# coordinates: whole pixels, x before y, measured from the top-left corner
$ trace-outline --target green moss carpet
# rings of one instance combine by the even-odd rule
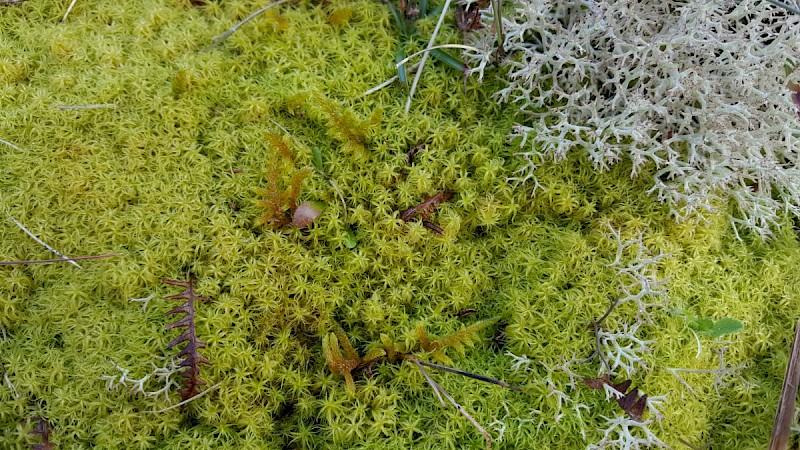
[[[737,241],[726,215],[677,224],[647,192],[647,178],[631,179],[625,161],[601,174],[580,158],[540,167],[542,189],[509,180],[522,165],[518,143],[505,139],[514,122],[513,107],[497,106],[490,96],[502,82],[489,75],[482,86],[434,59],[427,65],[409,115],[403,112],[408,90],[399,82],[366,96],[362,93],[394,76],[398,37],[385,4],[369,1],[284,4],[269,10],[211,49],[212,40],[265,3],[231,0],[198,7],[180,0],[79,1],[61,24],[68,2],[33,0],[0,8],[0,140],[0,261],[57,258],[15,224],[11,216],[44,242],[68,256],[118,254],[111,258],[59,264],[0,266],[0,448],[21,448],[43,440],[30,432],[39,416],[46,419],[56,448],[433,449],[485,448],[483,436],[455,408],[443,407],[415,364],[382,361],[355,373],[355,393],[349,392],[342,375],[328,370],[322,340],[339,326],[362,355],[386,338],[405,350],[419,349],[418,327],[439,338],[483,320],[494,320],[460,348],[443,350],[451,366],[519,385],[523,393],[429,368],[429,373],[491,434],[495,449],[581,449],[601,441],[609,418],[626,416],[620,407],[574,377],[598,377],[601,361],[580,362],[596,349],[592,325],[623,292],[614,231],[625,240],[641,237],[651,255],[666,255],[650,267],[667,292],[650,300],[645,321],[633,301],[619,306],[603,325],[613,332],[640,322],[636,334],[649,348],[635,371],[619,375],[651,396],[667,396],[658,406],[662,420],[648,410],[649,429],[675,449],[681,440],[718,449],[764,448],[768,440],[795,324],[800,316],[800,245],[790,222],[767,243],[747,234]],[[212,300],[196,305],[196,332],[212,365],[199,366],[205,394],[178,408],[178,386],[150,396],[164,385],[153,368],[167,367],[180,349],[166,347],[181,331],[163,329],[176,318],[163,315],[178,304],[163,297],[180,292],[160,279],[186,280],[190,272],[197,276],[196,291]],[[255,224],[265,209],[257,189],[286,188],[305,169],[297,200],[324,204],[324,213],[305,229]],[[453,195],[426,217],[441,235],[418,220],[402,221],[398,214],[440,191]],[[718,336],[703,330],[704,324],[727,318],[742,322],[743,330]],[[410,41],[407,54],[423,48],[437,20],[433,16],[417,24],[419,39]],[[460,43],[461,35],[449,15],[437,42]],[[119,384],[123,369],[142,386]],[[620,254],[625,262],[639,258],[632,246]],[[408,151],[426,143],[410,165]]]

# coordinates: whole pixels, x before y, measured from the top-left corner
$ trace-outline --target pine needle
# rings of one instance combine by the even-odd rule
[[[0,261],[0,266],[7,265],[17,265],[40,264],[63,262],[70,262],[82,260],[103,259],[118,256],[121,254],[105,254],[103,255],[99,255],[85,256],[66,258],[53,259],[35,260],[6,261]]]
[[[9,214],[7,214],[8,218],[12,221],[21,229],[28,235],[49,250],[59,256],[64,260],[68,261],[75,266],[79,268],[83,268],[73,260],[50,246],[37,237],[31,232],[23,225],[13,217]]]
[[[437,36],[449,8],[451,0],[446,0],[436,26],[432,34],[426,49],[428,50],[423,55],[422,59],[420,62],[420,66],[415,75],[408,97],[405,107],[405,114],[409,112],[414,94],[418,85],[421,75]]]
[[[25,150],[10,142],[6,140],[2,139],[0,139],[0,143],[4,144],[8,146],[21,152],[25,152]]]
[[[769,450],[785,450],[788,445],[795,407],[798,389],[798,384],[800,381],[800,321],[795,328],[795,334],[785,375],[778,407],[776,413],[770,441]]]
[[[425,366],[452,373],[493,384],[519,392],[522,392],[522,388],[518,386],[510,384],[504,381],[462,370],[446,366],[444,366],[420,360],[415,360],[416,362]]]
[[[72,0],[65,13],[61,21],[61,23],[64,23],[67,19],[67,18],[77,1],[78,0]]]
[[[254,12],[238,23],[224,32],[214,37],[211,44],[205,49],[207,50],[220,45],[226,41],[231,35],[244,25],[275,6],[285,3],[290,0],[280,0],[263,7]]]
[[[223,383],[221,381],[198,394],[186,400],[180,402],[176,404],[161,410],[151,411],[143,411],[143,413],[148,414],[159,414],[182,406],[194,400],[199,398],[212,391],[219,387]]]

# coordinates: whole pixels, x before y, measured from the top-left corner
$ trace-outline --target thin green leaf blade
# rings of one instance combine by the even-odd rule
[[[319,147],[315,146],[312,149],[313,163],[315,167],[319,172],[324,173],[323,163],[321,151]]]
[[[434,49],[430,51],[430,55],[444,63],[450,67],[462,73],[466,73],[466,68],[460,60],[454,57],[440,49]]]
[[[397,67],[397,71],[400,82],[406,85],[408,84],[406,67],[405,63]],[[396,62],[398,63],[406,58],[406,56],[402,46],[402,44],[400,44],[397,49],[396,54]]]

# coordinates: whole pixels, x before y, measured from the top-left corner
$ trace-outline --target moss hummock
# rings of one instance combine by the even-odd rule
[[[429,62],[409,115],[403,113],[407,90],[398,83],[365,97],[362,93],[393,76],[397,40],[386,6],[372,1],[308,3],[278,6],[241,28],[219,47],[207,49],[213,38],[264,4],[232,0],[194,8],[188,0],[78,1],[65,23],[59,23],[67,4],[33,0],[0,9],[0,138],[21,148],[0,144],[0,208],[48,244],[69,256],[120,253],[113,258],[69,264],[0,267],[0,447],[21,448],[39,438],[28,434],[40,416],[48,419],[57,448],[337,448],[402,449],[483,448],[483,437],[454,409],[443,409],[419,371],[410,364],[379,364],[355,376],[355,393],[348,392],[343,378],[327,369],[322,339],[340,325],[360,355],[386,335],[397,345],[418,349],[417,327],[441,337],[482,320],[496,319],[473,347],[446,352],[453,366],[523,386],[524,394],[440,372],[435,377],[495,438],[494,448],[582,448],[601,439],[606,419],[622,413],[598,391],[570,383],[560,364],[589,356],[595,348],[591,325],[620,293],[611,228],[630,238],[642,232],[650,250],[671,255],[658,264],[659,277],[668,280],[668,303],[651,310],[652,320],[638,334],[651,342],[645,369],[631,375],[634,385],[651,395],[667,395],[662,426],[650,425],[661,439],[677,448],[680,439],[717,448],[764,448],[768,439],[794,327],[800,313],[800,245],[789,224],[769,243],[747,236],[737,241],[724,214],[705,222],[675,223],[661,205],[647,195],[648,180],[630,178],[626,161],[601,174],[580,158],[537,169],[542,189],[507,181],[521,166],[518,143],[505,139],[514,122],[513,108],[497,106],[489,96],[501,82],[479,85],[440,63]],[[155,413],[181,401],[178,387],[155,397],[107,382],[123,368],[140,380],[177,353],[166,346],[179,333],[163,331],[171,304],[162,297],[175,293],[160,279],[186,279],[190,272],[196,275],[195,291],[214,300],[196,306],[196,331],[213,366],[201,366],[201,377],[213,390],[183,407]],[[297,200],[322,203],[326,210],[306,229],[256,225],[270,178],[286,185],[297,172],[306,171]],[[0,260],[46,259],[53,256],[3,215],[0,219]],[[729,317],[743,322],[744,331],[719,338],[700,336],[700,354],[686,314],[713,320]],[[693,394],[668,368],[714,369],[723,346],[729,366],[747,365],[716,390],[710,374],[683,374]],[[399,214],[438,192],[454,193],[426,218],[442,230],[441,236],[414,219],[404,223]],[[633,305],[623,305],[606,321],[608,329],[619,329],[638,313]],[[458,42],[462,35],[449,17],[437,42]],[[570,366],[581,376],[596,377],[600,366],[597,361]],[[532,359],[526,370],[512,370],[513,355]],[[326,176],[315,170],[312,148],[319,147]],[[436,17],[417,24],[421,36],[432,31]],[[155,375],[144,384],[145,392],[159,389]],[[407,151],[426,143],[410,165]]]

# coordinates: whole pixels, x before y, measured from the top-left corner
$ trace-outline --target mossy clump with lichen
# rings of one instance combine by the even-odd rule
[[[31,0],[0,9],[0,140],[0,185],[0,260],[46,259],[52,255],[7,218],[11,216],[42,240],[68,256],[118,254],[113,258],[70,264],[0,266],[0,447],[21,448],[40,439],[28,433],[45,417],[50,440],[61,448],[482,448],[483,439],[456,409],[443,409],[418,369],[408,364],[377,364],[353,376],[354,389],[327,366],[322,344],[340,326],[360,356],[384,340],[405,349],[421,348],[419,328],[434,339],[495,317],[472,345],[446,355],[455,367],[519,385],[522,393],[441,372],[435,377],[494,438],[494,448],[583,448],[602,441],[607,417],[623,417],[619,407],[572,377],[598,377],[599,360],[580,363],[596,350],[592,325],[623,292],[615,231],[622,241],[636,238],[661,260],[653,268],[668,290],[661,303],[654,301],[636,335],[648,344],[639,369],[627,375],[644,393],[667,398],[657,406],[665,418],[649,428],[673,448],[682,441],[719,448],[763,448],[768,439],[794,326],[800,314],[800,245],[788,221],[769,243],[748,235],[737,241],[723,212],[706,222],[676,222],[647,194],[648,182],[631,178],[627,161],[599,174],[581,157],[536,169],[544,192],[507,182],[520,167],[517,143],[506,142],[514,114],[488,98],[498,85],[479,85],[441,64],[429,63],[409,114],[402,113],[407,91],[400,83],[363,97],[364,92],[393,76],[398,38],[385,5],[368,1],[284,4],[249,22],[219,46],[208,48],[213,38],[263,5],[253,1],[197,2],[171,0],[76,2],[65,23],[63,4]],[[214,300],[196,305],[195,328],[210,364],[200,368],[207,392],[179,408],[180,390],[164,378],[174,357],[164,313],[174,306],[162,298],[175,292],[159,280],[185,278],[193,272],[197,292]],[[293,176],[308,173],[289,203],[311,201],[325,204],[325,211],[306,228],[269,226],[259,191],[294,187]],[[744,330],[719,338],[692,335],[688,315],[711,319],[732,318],[744,323]],[[440,191],[453,194],[426,217],[442,234],[398,215]],[[619,306],[602,325],[610,332],[622,330],[638,316],[634,301]],[[674,372],[673,368],[713,370],[723,348],[727,367],[743,367],[719,381],[712,372]],[[448,18],[437,42],[459,42],[461,33]],[[419,33],[430,35],[435,17],[418,22]],[[424,144],[409,165],[409,150]]]

